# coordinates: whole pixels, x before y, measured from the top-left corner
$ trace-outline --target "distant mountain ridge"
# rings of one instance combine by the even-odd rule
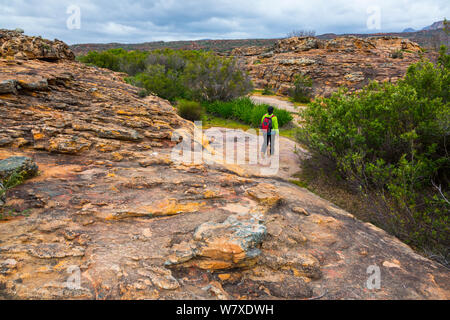
[[[444,29],[445,25],[444,24],[445,19],[440,21],[434,22],[434,23],[421,29],[421,31],[425,31],[436,30]],[[414,32],[418,31],[410,27],[405,29],[401,32]]]
[[[91,51],[103,51],[118,48],[123,48],[126,50],[143,50],[148,51],[167,48],[189,50],[211,50],[223,54],[229,54],[234,48],[249,47],[271,47],[282,38],[273,38],[271,39],[243,39],[221,40],[209,40],[209,39],[190,41],[171,41],[169,42],[159,41],[131,44],[112,43],[100,44],[93,43],[87,44],[77,44],[69,46],[76,55],[84,55]],[[412,28],[407,28],[400,32],[385,33],[365,34],[344,34],[340,35],[332,33],[328,33],[316,36],[320,39],[332,39],[341,36],[355,36],[363,38],[385,36],[390,36],[406,38],[414,42],[418,43],[421,47],[435,49],[444,44],[450,48],[449,37],[444,31],[444,20],[434,23],[418,31]]]
[[[421,30],[427,30],[425,31],[432,30],[444,29],[444,20],[441,21],[439,21],[435,22],[429,26],[426,27]]]

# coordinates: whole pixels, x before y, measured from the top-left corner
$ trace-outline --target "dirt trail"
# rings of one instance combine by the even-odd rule
[[[292,102],[284,100],[275,96],[266,96],[252,95],[250,97],[253,102],[257,104],[267,104],[276,107],[280,109],[283,109],[293,113],[298,113],[299,110]]]
[[[254,103],[259,104],[267,104],[276,107],[276,108],[285,110],[290,112],[294,118],[292,122],[295,126],[299,126],[299,122],[301,121],[299,114],[303,107],[301,106],[295,106],[292,102],[284,100],[276,96],[265,96],[254,95],[250,96],[250,98]]]

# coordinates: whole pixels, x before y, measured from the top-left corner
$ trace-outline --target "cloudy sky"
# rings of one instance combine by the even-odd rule
[[[419,29],[445,17],[450,18],[449,0],[262,0],[94,0],[0,0],[0,28],[23,28],[28,35],[39,35],[51,39],[57,38],[70,44],[81,43],[106,43],[111,42],[134,43],[149,41],[157,41],[210,39],[273,38],[282,37],[292,30],[311,29],[319,34],[331,32],[336,33],[363,33],[401,31],[408,27]]]

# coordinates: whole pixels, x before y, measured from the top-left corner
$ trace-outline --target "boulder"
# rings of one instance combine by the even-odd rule
[[[0,82],[0,94],[15,93],[16,93],[16,81],[14,80],[5,80]]]
[[[60,135],[56,137],[52,137],[49,141],[47,146],[45,146],[45,149],[50,152],[63,153],[72,154],[76,154],[89,149],[92,143],[88,140],[78,136]],[[34,148],[39,148],[37,143]]]
[[[38,167],[34,161],[30,158],[21,156],[14,156],[0,161],[0,181],[6,181],[10,176],[16,172],[24,172],[23,178],[29,178],[35,176],[38,172]]]
[[[75,56],[68,46],[68,45],[61,41],[57,40],[52,41],[38,37],[29,37],[23,34],[23,30],[12,30],[0,29],[0,57],[3,58],[10,57],[19,60],[38,59],[48,61],[55,61],[65,59],[74,60]]]
[[[34,82],[29,82],[21,80],[18,81],[18,85],[19,84],[21,88],[32,91],[44,91],[48,90],[48,81],[45,79],[41,79],[43,80],[32,81]]]
[[[199,226],[194,233],[194,242],[181,246],[174,246],[172,255],[168,261],[166,261],[166,265],[173,265],[188,262],[187,266],[191,265],[202,269],[213,270],[217,270],[253,266],[261,252],[258,247],[262,242],[267,232],[261,216],[257,214],[246,213],[248,214],[238,214],[229,216],[223,223],[207,222]]]

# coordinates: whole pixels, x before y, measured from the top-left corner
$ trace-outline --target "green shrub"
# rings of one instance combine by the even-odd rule
[[[295,103],[296,102],[305,103],[310,102],[312,95],[312,79],[307,76],[305,76],[301,74],[300,74],[295,77],[294,83],[294,87],[289,90],[289,95]]]
[[[3,181],[0,180],[0,198],[1,198],[6,194],[7,190],[8,190],[17,186],[23,183],[27,175],[25,171],[14,171],[8,178]]]
[[[232,118],[233,114],[233,102],[228,102],[214,101],[216,102],[207,103],[203,103],[206,107],[207,112],[227,119]]]
[[[180,100],[177,102],[178,114],[183,118],[192,121],[201,120],[203,115],[203,109],[201,105],[197,102],[194,101]]]
[[[270,87],[266,86],[265,86],[262,92],[262,95],[274,95],[274,93]]]
[[[211,52],[180,50],[169,50],[171,49],[148,51],[127,51],[123,49],[112,49],[100,53],[95,51],[78,58],[81,62],[117,71],[126,72],[131,76],[126,79],[129,83],[143,88],[148,92],[169,100],[173,102],[177,99],[194,99],[200,101],[212,101],[219,100],[228,101],[248,93],[252,90],[252,85],[248,74],[240,69],[234,59],[219,56]]]
[[[390,58],[397,59],[402,59],[404,58],[402,50],[397,50],[392,52],[391,52],[390,56],[392,57]]]
[[[144,89],[140,90],[139,89],[138,95],[139,97],[144,98],[147,96],[147,91]]]
[[[122,71],[120,67],[121,66],[121,62],[123,55],[127,54],[124,49],[114,49],[102,52],[93,51],[84,56],[79,57],[78,60],[84,63],[97,66],[102,68],[106,68],[115,71]]]
[[[268,105],[254,104],[248,96],[243,98],[238,98],[228,102],[218,101],[210,103],[204,103],[207,112],[227,119],[233,119],[241,121],[254,127],[259,127],[262,118],[267,112]],[[274,108],[274,113],[278,119],[279,127],[281,127],[288,123],[292,120],[292,116],[288,111],[280,109]]]
[[[173,70],[166,71],[165,66],[156,64],[157,65],[149,65],[145,72],[137,74],[136,76],[127,78],[128,82],[133,85],[144,88],[148,92],[157,95],[162,98],[174,101],[178,98],[185,98],[189,97],[188,93],[181,80]]]
[[[282,109],[275,108],[274,113],[277,117],[278,119],[279,126],[282,127],[292,121],[293,118],[290,112],[287,111]],[[262,115],[261,118],[258,120],[261,121]],[[266,107],[266,112],[267,110],[267,105]]]
[[[428,248],[448,254],[450,228],[449,230],[450,195],[449,188],[450,158],[448,154],[450,137],[449,69],[448,56],[441,52],[440,63],[436,66],[426,60],[410,66],[404,79],[395,85],[389,83],[379,84],[374,82],[365,87],[361,92],[350,94],[343,89],[328,98],[321,98],[309,104],[302,114],[305,120],[305,125],[299,132],[299,139],[308,145],[310,149],[327,157],[335,162],[342,175],[365,192],[375,192],[378,196],[380,208],[384,208],[374,220],[386,227],[400,238],[418,247]]]

